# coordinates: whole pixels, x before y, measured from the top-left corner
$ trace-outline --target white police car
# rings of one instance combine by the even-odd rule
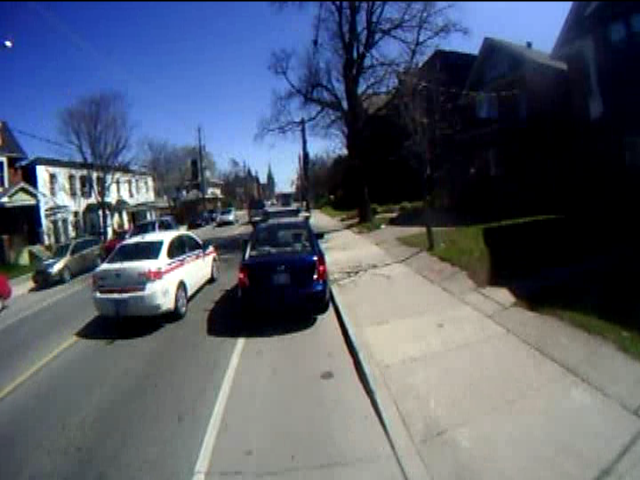
[[[208,281],[215,281],[218,276],[219,266],[219,258],[214,247],[203,242],[192,233],[181,231],[167,231],[140,235],[124,241],[93,274],[93,299],[95,307],[99,314],[108,317],[149,316],[173,312],[178,319],[186,316],[188,299]]]

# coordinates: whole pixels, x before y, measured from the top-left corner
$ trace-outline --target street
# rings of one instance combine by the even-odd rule
[[[284,478],[402,478],[391,450],[357,376],[332,309],[314,321],[306,318],[256,318],[239,325],[232,303],[241,239],[251,227],[241,224],[228,227],[196,231],[202,238],[213,237],[221,252],[221,277],[214,285],[207,285],[190,300],[188,317],[176,322],[154,319],[136,319],[120,322],[99,318],[92,305],[89,276],[83,276],[66,285],[20,296],[0,318],[0,447],[3,459],[0,463],[0,478],[23,479],[31,478],[100,479],[156,478],[165,479],[277,476]]]

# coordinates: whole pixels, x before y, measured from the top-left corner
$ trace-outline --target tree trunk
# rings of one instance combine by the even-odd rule
[[[358,194],[359,198],[358,207],[359,222],[362,223],[370,222],[372,219],[372,214],[368,188],[368,177],[365,164],[362,158],[362,151],[360,147],[361,144],[359,128],[355,126],[349,129],[350,130],[347,136],[347,151],[350,159],[356,167],[357,179],[356,187],[359,191]]]
[[[101,208],[101,214],[102,218],[101,227],[101,231],[102,241],[106,241],[107,239],[107,216],[106,207],[103,201],[103,203],[100,208]]]
[[[429,203],[430,197],[429,193],[425,192],[423,199],[423,212],[425,224],[425,230],[427,242],[427,251],[433,251],[435,246],[434,242],[433,231],[428,217]]]
[[[361,181],[361,200],[359,208],[359,219],[360,223],[370,222],[373,218],[370,201],[367,182],[364,176]]]

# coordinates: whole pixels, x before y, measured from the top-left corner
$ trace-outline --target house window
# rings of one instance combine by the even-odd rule
[[[70,196],[75,198],[77,195],[77,191],[76,176],[72,174],[70,174],[68,178],[69,184],[69,192]]]
[[[139,195],[141,194],[141,183],[140,179],[136,179],[136,194]]]
[[[633,33],[640,33],[640,13],[636,13],[630,17],[630,23],[631,29]]]
[[[132,199],[134,195],[133,190],[133,184],[131,179],[129,179],[128,182],[128,187],[129,195]]]
[[[98,195],[100,199],[104,199],[105,197],[105,177],[100,175],[98,176],[97,177],[97,185]]]
[[[52,173],[49,174],[49,179],[50,195],[54,198],[57,194],[57,175]]]
[[[83,198],[87,199],[91,198],[91,179],[92,178],[87,175],[81,175],[80,178],[80,183],[81,193]]]
[[[121,184],[120,179],[117,179],[116,182],[116,186],[117,196],[120,197],[121,195]]]
[[[6,182],[6,177],[5,172],[6,164],[4,160],[0,160],[0,189],[8,187],[7,186],[5,182]]]
[[[145,179],[144,182],[144,189],[146,194],[150,193],[149,192],[149,184],[148,179]]]
[[[616,21],[609,25],[608,31],[610,40],[612,44],[616,45],[620,45],[624,41],[626,37],[626,27],[624,21]]]

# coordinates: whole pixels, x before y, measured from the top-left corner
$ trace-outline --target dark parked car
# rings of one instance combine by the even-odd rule
[[[204,227],[209,225],[212,221],[209,212],[205,211],[192,218],[188,225],[188,229],[195,229]]]
[[[132,230],[130,236],[131,237],[143,234],[162,231],[180,230],[180,227],[172,216],[166,216],[156,219],[142,222],[136,225]]]
[[[217,222],[220,212],[221,211],[213,209],[208,211],[211,221],[212,225],[215,227],[217,223]]]
[[[300,218],[279,218],[257,224],[245,246],[238,276],[238,295],[244,312],[259,308],[274,309],[298,309],[316,315],[326,312],[329,306],[329,278],[324,254],[318,241],[321,236],[314,234],[307,220]]]
[[[48,285],[59,281],[66,283],[70,281],[72,277],[77,275],[94,269],[100,265],[101,261],[101,243],[99,239],[94,237],[86,237],[74,240],[68,243],[58,245],[54,250],[50,258],[38,264],[32,278],[33,281],[36,286]]]

